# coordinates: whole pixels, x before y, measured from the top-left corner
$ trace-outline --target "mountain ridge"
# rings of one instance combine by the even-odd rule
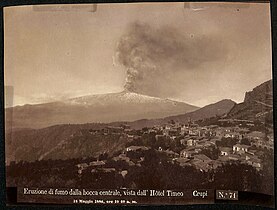
[[[123,122],[128,124],[132,127],[136,129],[140,129],[144,127],[149,127],[153,126],[157,124],[164,124],[172,120],[181,123],[186,123],[190,120],[196,121],[202,119],[209,118],[217,116],[221,116],[227,114],[230,110],[236,103],[230,99],[223,99],[223,100],[210,104],[191,112],[179,115],[175,115],[163,118],[155,119],[141,119],[136,121],[130,122]],[[117,124],[119,123],[114,123]]]

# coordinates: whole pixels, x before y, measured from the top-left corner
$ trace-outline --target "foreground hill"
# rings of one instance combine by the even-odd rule
[[[39,129],[23,129],[6,133],[6,142],[5,146],[6,154],[6,161],[8,164],[12,161],[33,161],[45,159],[61,159],[80,158],[97,156],[105,152],[111,154],[123,148],[127,141],[128,140],[117,135],[97,135],[90,132],[90,130],[101,129],[105,128],[108,125],[102,124],[80,124],[78,125],[60,125]]]
[[[199,108],[182,102],[177,102],[172,100],[153,97],[124,91],[119,93],[102,94],[86,96],[57,102],[33,105],[25,105],[6,109],[6,128],[10,127],[15,128],[41,128],[61,124],[69,124],[67,123],[77,124],[97,122],[106,123],[117,121],[132,121],[147,118],[147,119],[160,118],[190,112]]]

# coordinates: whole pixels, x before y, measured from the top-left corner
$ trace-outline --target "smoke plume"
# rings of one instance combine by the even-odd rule
[[[135,22],[135,23],[130,24],[126,34],[122,36],[117,44],[116,51],[116,61],[126,69],[126,77],[125,90],[158,97],[167,97],[173,94],[177,91],[174,87],[176,84],[173,78],[177,75],[182,75],[182,72],[191,71],[197,71],[198,67],[206,63],[221,60],[225,54],[224,49],[217,38],[210,36],[204,36],[194,37],[194,35],[182,33],[174,27],[166,26],[159,28],[154,28],[147,24]],[[184,78],[183,82],[185,82],[190,78]]]

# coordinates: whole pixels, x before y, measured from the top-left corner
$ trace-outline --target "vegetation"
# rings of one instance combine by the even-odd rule
[[[266,170],[260,173],[251,166],[234,162],[230,162],[214,170],[210,170],[206,172],[202,172],[191,166],[182,167],[176,163],[172,163],[166,155],[153,149],[145,151],[134,152],[130,152],[126,155],[133,161],[134,165],[129,165],[126,161],[122,160],[117,161],[103,154],[101,158],[107,158],[104,168],[112,168],[115,170],[105,171],[98,170],[92,171],[92,167],[89,167],[80,174],[76,165],[82,162],[88,162],[97,160],[93,158],[83,159],[57,160],[46,160],[31,162],[21,162],[17,163],[12,162],[7,168],[7,186],[14,186],[67,187],[83,187],[95,189],[103,188],[114,189],[124,187],[138,189],[192,189],[197,188],[239,190],[267,193],[272,193],[273,179],[271,171],[273,168],[273,156],[267,155],[263,158],[268,165]],[[125,170],[128,171],[125,177],[120,173]],[[208,155],[208,151],[203,152]]]
[[[227,137],[229,138],[222,137],[221,141],[216,141],[216,145],[219,147],[233,147],[233,145],[235,145],[239,140],[237,138],[233,138]]]

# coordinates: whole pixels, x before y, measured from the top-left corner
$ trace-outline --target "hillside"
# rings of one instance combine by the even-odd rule
[[[253,120],[268,121],[266,122],[272,123],[273,119],[272,120],[273,102],[272,81],[273,80],[269,80],[254,88],[252,91],[246,92],[245,97],[243,102],[235,105],[230,111],[227,116],[227,118]]]
[[[236,103],[234,101],[227,99],[225,99],[213,104],[208,105],[195,111],[188,113],[180,115],[176,115],[163,118],[150,120],[144,119],[143,119],[128,123],[130,125],[134,128],[136,129],[140,129],[144,127],[151,127],[155,125],[164,124],[172,120],[176,122],[182,123],[186,123],[190,120],[196,121],[199,120],[213,117],[218,116],[222,116],[228,113]]]
[[[89,157],[93,157],[105,152],[112,154],[124,146],[128,139],[115,135],[100,136],[89,132],[92,130],[105,128],[108,125],[102,124],[81,124],[79,125],[59,125],[41,129],[29,129],[6,133],[6,162],[25,160],[23,161],[32,161],[44,159],[63,159]]]

